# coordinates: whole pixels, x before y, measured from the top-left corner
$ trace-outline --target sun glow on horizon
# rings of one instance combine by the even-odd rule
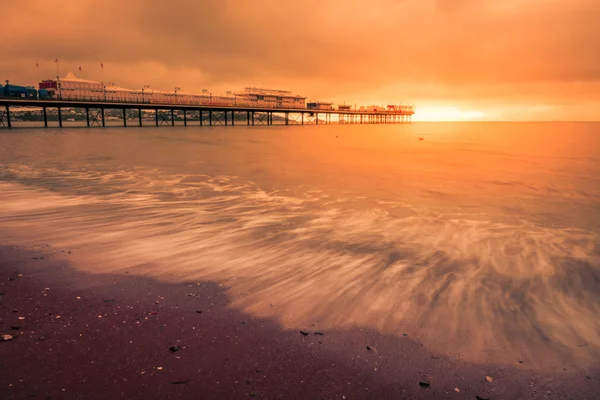
[[[484,119],[485,113],[481,111],[471,110],[466,111],[451,107],[424,107],[422,108],[416,107],[415,113],[413,117],[413,121],[475,121]]]

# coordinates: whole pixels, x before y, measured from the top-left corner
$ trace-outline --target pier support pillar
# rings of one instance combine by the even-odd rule
[[[315,113],[315,117],[316,125],[318,125],[319,121],[319,113]]]
[[[138,116],[139,126],[142,127],[142,111],[141,109],[142,108],[138,109]]]
[[[90,127],[89,110],[89,108],[87,107],[85,108],[86,114],[86,119],[87,127]]]
[[[127,127],[127,121],[126,110],[127,109],[123,108],[123,126],[126,127]]]
[[[232,109],[231,116],[232,118],[231,121],[233,127],[235,124],[235,117],[234,112]]]
[[[106,126],[105,121],[105,109],[103,108],[101,108],[101,113],[102,127],[105,127]]]
[[[251,112],[252,116],[252,126],[256,125],[255,124],[255,112],[253,111]]]
[[[287,112],[285,112],[285,125],[288,125],[289,123],[289,113]]]
[[[184,116],[184,126],[187,126],[187,113],[185,109],[183,110]]]
[[[209,110],[209,126],[212,126],[212,110]]]
[[[6,115],[7,127],[10,128],[12,127],[10,117],[10,109],[8,105],[6,105]]]
[[[250,124],[250,113],[251,112],[247,111],[247,126],[251,125]]]
[[[228,114],[226,110],[224,112],[223,110],[224,124],[226,127],[228,123]]]
[[[203,126],[203,111],[201,110],[200,109],[199,114],[200,126]]]
[[[174,109],[171,109],[171,126],[174,126]]]
[[[58,117],[59,127],[62,128],[62,112],[61,107],[58,107]],[[10,125],[10,118],[9,120],[9,127]],[[7,109],[8,111],[8,106]]]
[[[48,125],[47,114],[47,110],[45,106],[43,108],[44,125],[47,129]]]
[[[159,126],[159,116],[158,112],[159,113],[158,109],[155,109],[155,122],[156,126]]]
[[[301,125],[304,125],[304,112],[302,112],[301,115]]]

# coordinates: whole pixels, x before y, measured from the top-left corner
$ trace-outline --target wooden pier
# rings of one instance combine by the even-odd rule
[[[358,124],[389,124],[410,123],[415,109],[409,105],[396,110],[375,111],[359,110],[335,110],[299,108],[266,108],[235,106],[212,105],[135,103],[129,102],[24,99],[18,98],[0,98],[0,128],[11,128],[15,125],[11,122],[11,110],[25,107],[29,108],[34,107],[42,110],[44,127],[48,127],[49,110],[56,110],[57,114],[58,127],[63,127],[64,118],[63,110],[75,108],[85,110],[85,122],[87,127],[107,127],[106,110],[119,110],[123,127],[132,126],[143,126],[143,111],[149,111],[154,114],[154,126],[176,126],[175,113],[183,115],[183,125],[187,126],[193,121],[199,122],[198,126],[206,125],[211,126],[220,125],[225,126],[239,124],[250,126],[261,125],[274,125],[274,115],[280,121],[280,125]]]

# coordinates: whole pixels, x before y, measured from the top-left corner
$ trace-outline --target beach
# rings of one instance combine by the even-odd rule
[[[477,363],[462,361],[455,355],[429,352],[412,336],[383,335],[371,329],[338,330],[316,325],[307,318],[304,330],[285,330],[273,319],[253,317],[230,308],[230,300],[221,285],[211,281],[168,284],[144,277],[83,274],[75,271],[69,261],[68,252],[42,245],[35,249],[2,246],[0,250],[2,306],[0,313],[3,330],[15,338],[0,345],[1,368],[5,399],[39,398],[44,399],[170,398],[195,399],[249,398],[280,399],[390,399],[487,398],[594,399],[600,388],[599,371],[585,369],[539,370],[515,359],[512,365],[498,365],[487,360]]]

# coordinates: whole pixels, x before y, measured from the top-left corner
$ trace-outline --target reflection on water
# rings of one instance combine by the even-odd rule
[[[167,281],[216,280],[228,287],[236,306],[252,314],[277,317],[285,327],[302,328],[309,324],[367,327],[394,334],[409,332],[433,350],[476,360],[487,355],[500,362],[514,362],[515,358],[588,362],[597,360],[600,328],[599,172],[597,126],[515,124],[415,125],[408,127],[333,127],[272,131],[268,129],[208,131],[114,130],[102,135],[70,131],[50,138],[39,132],[0,137],[4,145],[0,170],[0,233],[11,243],[34,245],[48,243],[59,249],[79,249],[72,254],[77,266],[88,271],[148,274]],[[416,135],[427,137],[420,148]]]

